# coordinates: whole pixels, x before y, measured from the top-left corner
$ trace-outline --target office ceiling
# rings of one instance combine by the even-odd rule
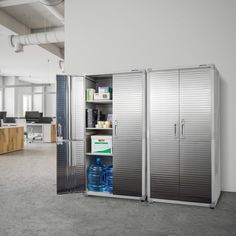
[[[6,22],[2,22],[5,20],[1,15],[7,14],[10,19],[16,20],[20,25],[26,26],[21,28],[21,34],[27,34],[30,32],[35,32],[50,28],[63,26],[63,23],[54,15],[43,6],[39,1],[33,0],[0,0],[0,69],[0,75],[21,76],[28,76],[30,80],[32,78],[41,78],[36,80],[39,82],[55,81],[55,74],[60,73],[59,62],[62,58],[54,51],[59,51],[64,53],[64,43],[59,43],[51,45],[35,46],[28,46],[24,47],[24,51],[20,53],[15,53],[9,42],[8,35],[20,33],[15,31],[17,31],[16,25],[9,21],[9,28]],[[64,4],[63,2],[56,7],[59,12],[64,15]],[[49,78],[53,76],[53,80]],[[46,81],[39,81],[44,80]]]

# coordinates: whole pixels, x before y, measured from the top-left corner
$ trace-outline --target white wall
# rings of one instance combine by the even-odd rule
[[[221,90],[222,96],[222,181],[223,191],[236,191],[236,173],[235,169],[236,163],[235,135],[236,131],[236,108],[235,104],[236,94],[236,5],[236,0],[128,0],[101,0],[97,1],[89,0],[71,0],[65,2],[66,25],[65,60],[65,72],[69,74],[94,73],[106,73],[118,71],[125,71],[137,68],[152,68],[203,64],[210,63],[216,64],[222,76]]]

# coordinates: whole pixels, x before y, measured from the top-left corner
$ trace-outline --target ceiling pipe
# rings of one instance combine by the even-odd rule
[[[35,45],[46,44],[55,43],[64,42],[65,38],[64,29],[64,27],[59,27],[51,31],[46,32],[36,33],[25,35],[13,35],[9,36],[10,38],[10,43],[13,48],[14,46],[14,51],[17,52],[21,52],[23,51],[23,47],[29,45]]]
[[[42,0],[39,2],[45,6],[45,8],[46,8],[57,18],[64,24],[64,16],[56,7],[56,6],[61,4],[61,3],[65,1],[63,0]]]

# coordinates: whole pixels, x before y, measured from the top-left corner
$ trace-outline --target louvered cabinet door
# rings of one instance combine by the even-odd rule
[[[85,176],[84,149],[84,109],[84,88],[83,84],[84,82],[83,77],[57,76],[57,117],[58,135],[60,138],[57,144],[57,193],[64,193],[81,191],[85,191]]]
[[[179,193],[179,133],[178,129],[179,125],[179,74],[178,70],[169,70],[165,71],[150,71],[148,77],[148,91],[149,129],[150,137],[149,135],[150,163],[150,198],[171,199],[178,199]]]
[[[140,197],[142,196],[142,168],[145,145],[145,95],[145,73],[141,72],[134,73],[117,74],[113,75],[113,193],[117,195],[124,195]]]
[[[69,154],[69,142],[63,142],[59,144],[57,144],[57,192],[58,194],[67,192],[68,190],[68,186],[67,188],[68,182],[68,176],[69,170],[68,166]]]
[[[83,192],[85,189],[85,174],[84,151],[84,142],[82,141],[64,141],[62,142],[57,144],[57,193]]]
[[[212,75],[211,68],[198,68],[194,69],[186,69],[180,70],[180,193],[181,199],[186,201],[211,202],[211,73]]]
[[[57,123],[57,136],[58,136],[64,140],[68,140],[69,138],[69,84],[69,80],[67,76],[62,75],[58,75],[57,78],[57,99],[56,103]],[[67,191],[68,166],[69,152],[69,142],[62,142],[64,143],[57,144],[57,193],[63,193]]]
[[[83,192],[85,189],[85,167],[84,148],[84,141],[71,141],[70,143],[71,147],[70,145],[71,158],[69,162],[69,172],[68,185],[68,189],[72,192],[79,192],[79,191]]]
[[[57,136],[61,136],[64,140],[68,140],[69,138],[69,101],[70,103],[69,94],[69,89],[70,85],[69,81],[70,81],[68,76],[61,75],[57,75],[57,89],[56,104],[57,124]]]

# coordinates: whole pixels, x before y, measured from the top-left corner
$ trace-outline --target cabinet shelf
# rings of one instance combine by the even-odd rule
[[[97,104],[112,104],[112,100],[96,100],[92,101],[86,101],[86,103]]]
[[[87,156],[114,156],[110,153],[86,153]]]
[[[112,130],[112,128],[86,128],[86,130]]]
[[[99,192],[87,191],[87,195],[90,196],[106,197],[113,197],[114,195],[112,193],[108,192]]]

